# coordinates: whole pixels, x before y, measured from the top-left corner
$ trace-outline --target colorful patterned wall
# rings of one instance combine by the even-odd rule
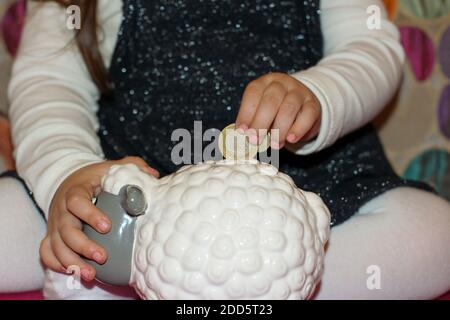
[[[444,196],[450,200],[450,0],[385,0],[391,17],[400,28],[402,41],[407,57],[403,83],[397,98],[378,120],[382,140],[389,158],[398,172],[407,178],[425,181],[431,184]]]
[[[7,105],[6,92],[7,84],[9,80],[12,58],[8,51],[6,45],[6,41],[4,41],[4,30],[6,30],[4,23],[5,20],[4,15],[12,1],[8,0],[9,1],[0,0],[0,115],[7,113]]]

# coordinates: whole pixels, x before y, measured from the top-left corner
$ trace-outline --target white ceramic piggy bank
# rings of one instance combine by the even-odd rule
[[[113,166],[103,181],[103,190],[114,195],[119,195],[126,185],[142,192],[144,198],[133,204],[134,199],[129,200],[129,205],[140,208],[141,212],[126,218],[128,222],[119,226],[123,234],[126,225],[132,225],[130,245],[129,256],[129,272],[123,271],[126,281],[134,287],[142,298],[149,299],[306,299],[311,296],[321,276],[323,267],[324,247],[329,235],[330,216],[327,208],[317,195],[298,189],[291,178],[270,165],[252,161],[224,161],[185,166],[174,174],[158,179],[142,172],[135,165]],[[114,264],[114,259],[124,261],[124,252],[117,254],[111,253],[109,263]],[[126,241],[120,239],[122,247]],[[106,266],[106,272],[112,273]]]

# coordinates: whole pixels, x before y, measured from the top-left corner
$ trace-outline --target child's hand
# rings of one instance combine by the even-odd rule
[[[147,165],[144,160],[134,157],[128,157],[118,161],[106,161],[98,164],[90,165],[78,170],[69,176],[59,187],[52,201],[49,214],[47,235],[41,243],[40,254],[42,260],[46,266],[58,272],[64,272],[69,266],[76,265],[80,267],[82,278],[88,282],[95,278],[95,269],[84,261],[80,256],[93,260],[101,264],[105,262],[107,258],[106,250],[87,237],[82,231],[82,220],[99,232],[106,233],[111,229],[111,220],[92,203],[92,199],[99,190],[102,178],[113,164],[135,163],[143,171],[158,177],[159,173]]]
[[[236,127],[245,131],[249,138],[251,143],[256,144],[261,140],[270,129],[279,129],[279,141],[272,139],[271,144],[272,148],[282,148],[287,143],[295,143],[301,140],[307,141],[317,136],[320,127],[321,111],[321,106],[315,95],[305,86],[299,81],[287,74],[279,73],[270,73],[250,82],[247,86],[243,95],[242,102],[236,122]],[[248,130],[249,128],[257,130]]]

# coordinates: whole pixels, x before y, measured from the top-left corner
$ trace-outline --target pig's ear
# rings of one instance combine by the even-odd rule
[[[129,216],[136,217],[145,214],[148,207],[147,197],[145,195],[144,191],[140,187],[133,185],[124,185],[119,192],[120,202],[122,208],[126,211]]]

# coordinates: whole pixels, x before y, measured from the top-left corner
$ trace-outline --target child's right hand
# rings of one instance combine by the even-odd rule
[[[92,198],[100,191],[101,179],[108,171],[112,165],[132,163],[136,165],[143,171],[158,177],[159,173],[154,169],[148,166],[146,162],[140,158],[134,157],[128,157],[118,161],[108,161],[87,166],[72,173],[59,187],[52,200],[48,221],[47,236],[41,241],[40,255],[44,264],[51,269],[58,272],[65,272],[69,266],[80,266],[81,276],[86,282],[95,279],[95,269],[84,261],[80,256],[93,260],[100,264],[104,263],[108,257],[105,249],[88,238],[82,231],[82,221],[88,224],[100,233],[107,233],[111,227],[111,220],[92,203]]]

